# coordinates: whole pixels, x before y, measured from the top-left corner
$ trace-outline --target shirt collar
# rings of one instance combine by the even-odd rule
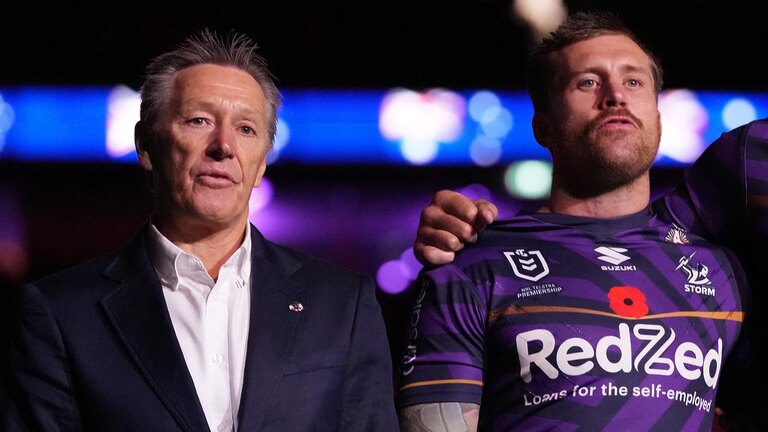
[[[199,261],[197,257],[184,251],[164,236],[153,223],[150,223],[148,249],[150,259],[163,286],[175,291],[179,289],[179,265],[180,259],[193,259]],[[250,225],[247,225],[243,242],[222,267],[221,271],[233,271],[240,275],[247,284],[250,279],[251,265],[251,234]]]

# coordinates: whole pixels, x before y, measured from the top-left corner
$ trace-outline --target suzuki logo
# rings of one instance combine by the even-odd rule
[[[629,251],[624,248],[614,247],[600,246],[602,247],[595,248],[594,251],[600,254],[597,259],[607,262],[614,265],[618,265],[630,259],[631,258],[621,253]]]

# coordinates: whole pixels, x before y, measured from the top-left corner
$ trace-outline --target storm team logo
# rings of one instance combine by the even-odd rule
[[[511,264],[514,274],[520,278],[534,282],[538,281],[545,276],[549,274],[549,269],[546,261],[540,251],[536,250],[528,251],[522,249],[518,249],[514,251],[504,252],[505,256]]]
[[[679,259],[679,263],[675,270],[684,272],[688,283],[684,285],[685,287],[685,291],[700,294],[714,296],[716,292],[709,278],[709,269],[705,264],[699,263],[693,264],[693,258],[696,253],[695,251],[689,256],[684,256]]]

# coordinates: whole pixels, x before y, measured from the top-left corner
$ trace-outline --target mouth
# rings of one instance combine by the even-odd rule
[[[228,187],[236,183],[231,175],[223,171],[212,170],[214,171],[205,171],[198,173],[196,177],[197,181],[206,186],[213,188],[221,188]]]
[[[636,124],[630,117],[620,116],[609,116],[600,123],[601,128],[615,129],[636,128]]]

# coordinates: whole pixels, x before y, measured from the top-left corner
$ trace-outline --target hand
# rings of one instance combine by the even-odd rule
[[[478,233],[498,217],[498,210],[495,205],[485,200],[479,199],[473,201],[457,192],[446,190],[441,190],[434,195],[431,203],[422,211],[413,253],[424,266],[433,266],[445,264],[453,261],[456,252],[462,249],[465,244],[476,242]]]

